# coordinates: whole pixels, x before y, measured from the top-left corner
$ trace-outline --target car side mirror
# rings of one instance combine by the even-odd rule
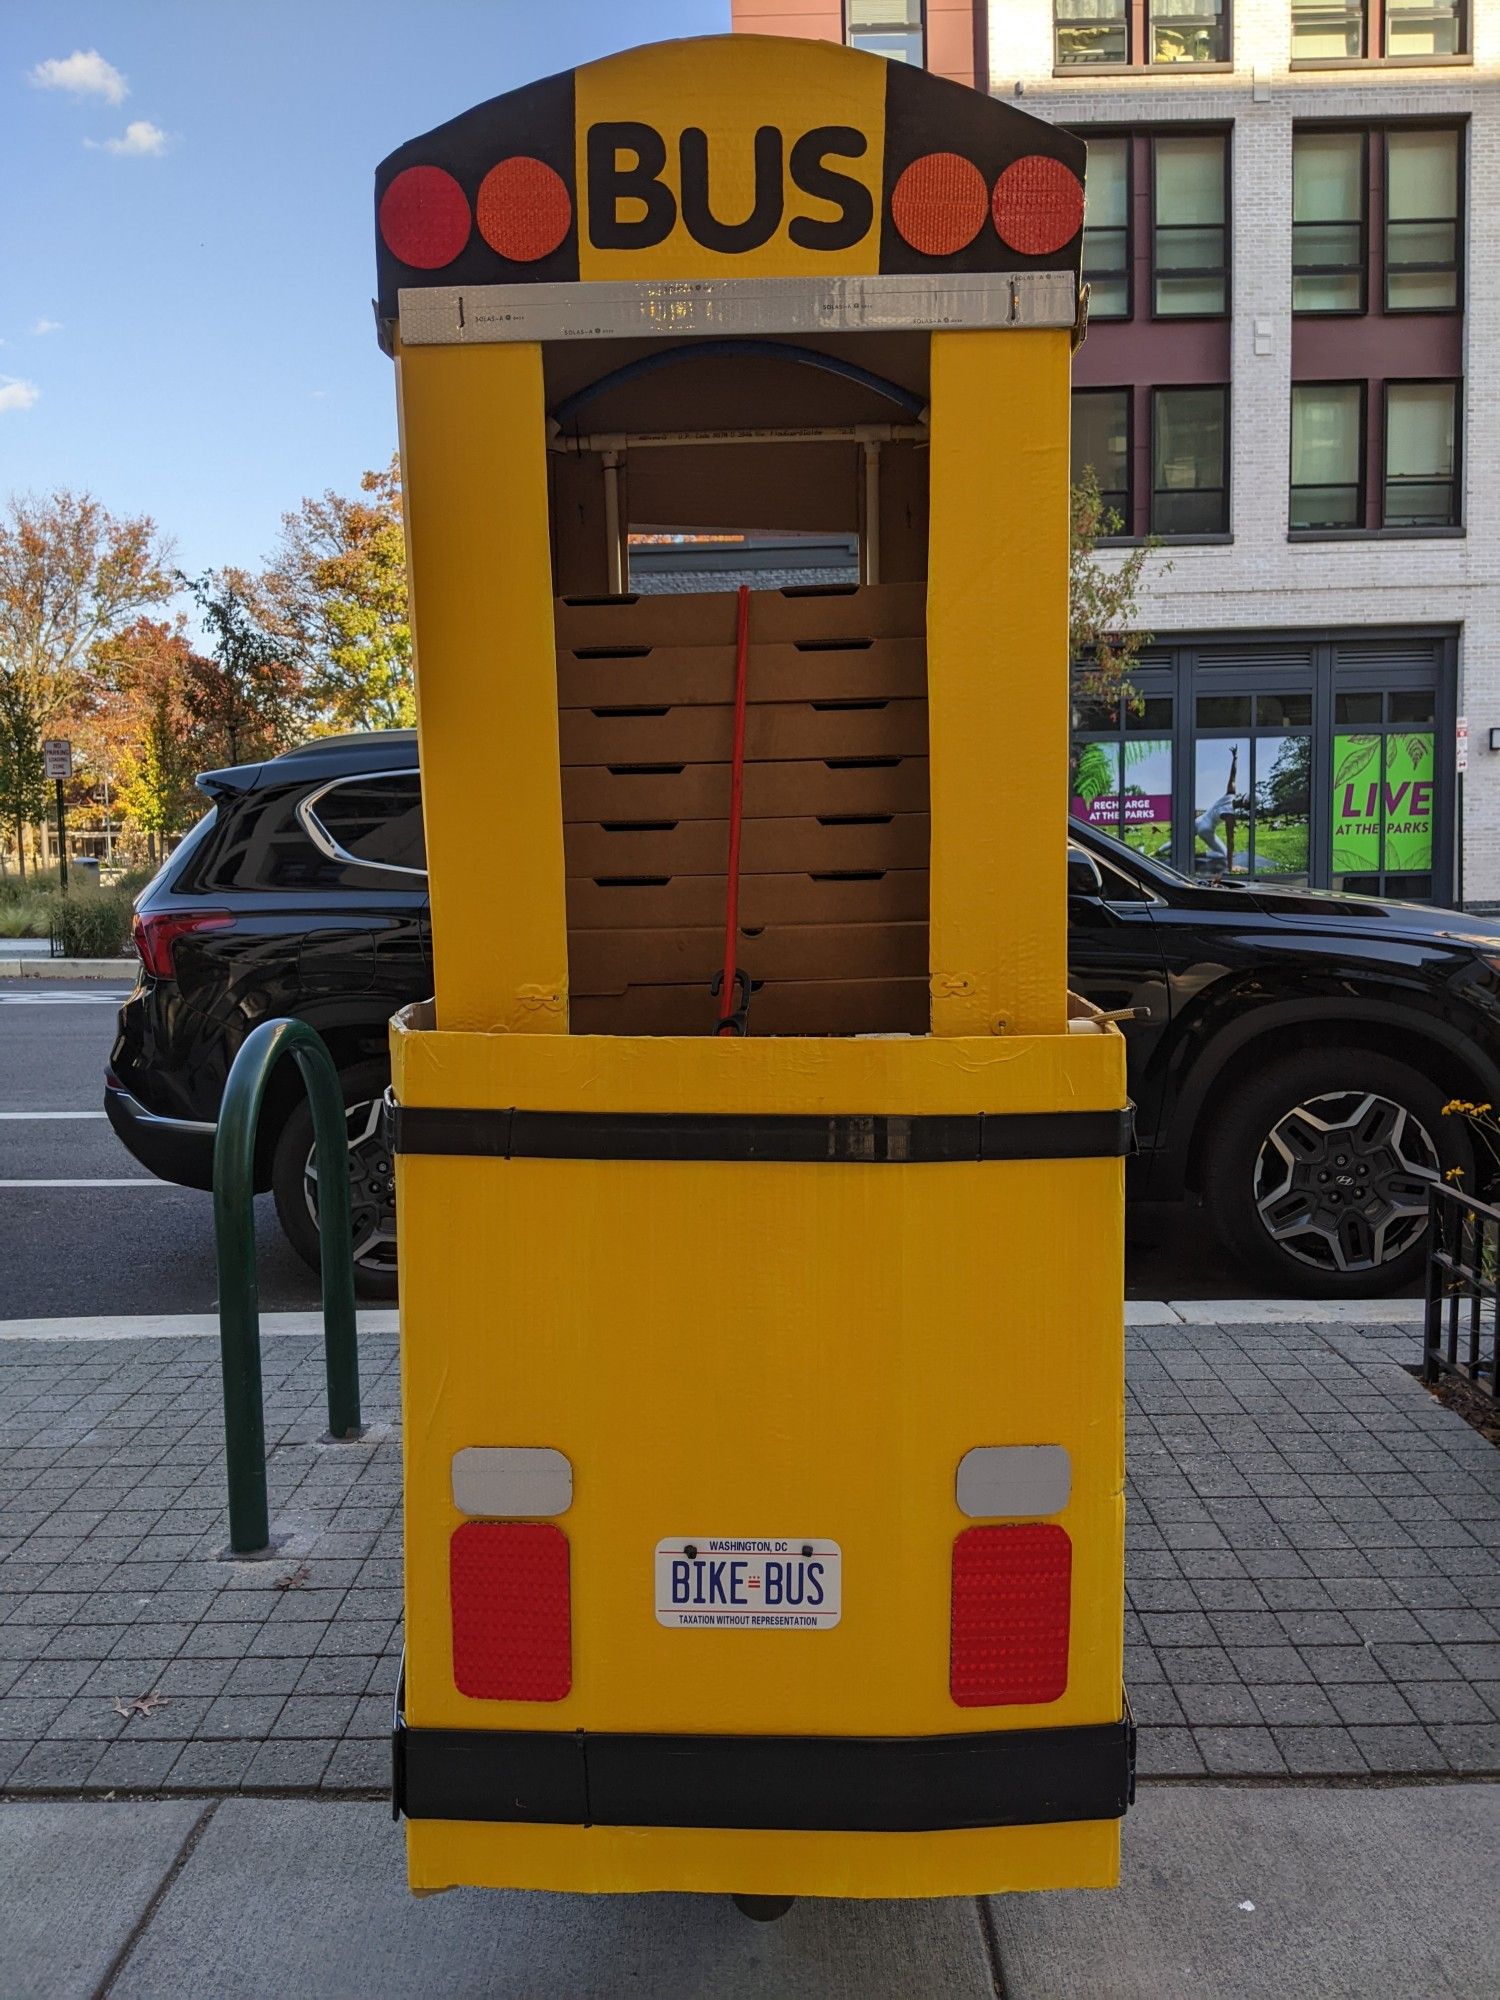
[[[1083,849],[1070,845],[1067,858],[1067,894],[1070,901],[1077,899],[1100,899],[1104,893],[1104,884],[1101,872],[1093,856]]]

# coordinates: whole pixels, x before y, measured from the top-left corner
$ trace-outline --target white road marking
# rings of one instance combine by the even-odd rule
[[[128,995],[128,990],[91,993],[53,992],[44,993],[0,992],[0,1004],[35,1005],[72,1005],[105,1004],[117,1007]]]
[[[56,1178],[0,1179],[0,1189],[57,1188],[91,1189],[125,1187],[160,1188],[174,1187],[178,1184],[146,1176],[132,1176],[117,1178]]]
[[[89,1316],[0,1320],[0,1340],[79,1341],[218,1337],[219,1331],[217,1313]],[[260,1321],[262,1336],[322,1337],[323,1323],[320,1311],[262,1313]],[[360,1312],[356,1321],[361,1334],[395,1334],[398,1330],[398,1313],[391,1309]]]
[[[107,1114],[102,1110],[64,1110],[60,1111],[0,1111],[0,1121],[22,1122],[41,1121],[102,1120]]]

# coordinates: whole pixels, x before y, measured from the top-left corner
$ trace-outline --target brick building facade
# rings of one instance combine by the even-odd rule
[[[736,30],[846,38],[971,84],[988,63],[987,86],[1088,137],[1091,331],[1075,362],[1075,462],[1093,464],[1126,539],[1160,537],[1142,607],[1154,640],[1137,680],[1142,703],[1119,715],[1079,714],[1076,810],[1187,869],[1219,867],[1225,829],[1199,822],[1228,793],[1229,869],[1259,877],[1500,907],[1500,679],[1500,499],[1489,471],[1500,461],[1500,0],[1000,0],[951,6],[928,0],[733,0]],[[1458,781],[1454,723],[1468,719],[1469,771]]]

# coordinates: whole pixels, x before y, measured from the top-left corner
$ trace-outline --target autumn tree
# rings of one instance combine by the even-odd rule
[[[106,704],[93,729],[92,762],[113,766],[121,811],[145,833],[153,856],[187,827],[203,805],[193,782],[204,761],[187,698],[199,667],[180,620],[174,625],[143,617],[119,635],[101,653],[100,664],[108,684]]]
[[[274,756],[301,734],[305,710],[304,677],[289,641],[268,631],[252,607],[248,579],[228,569],[179,580],[196,603],[206,650],[188,655],[183,702],[202,768],[237,764]]]
[[[291,641],[305,674],[308,701],[324,721],[343,730],[409,727],[414,720],[412,658],[399,463],[394,456],[386,469],[363,474],[359,497],[349,499],[330,490],[283,517],[281,538],[269,566],[256,583],[257,605],[270,629]]]
[[[44,497],[13,497],[0,519],[0,768],[4,774],[6,817],[15,826],[24,869],[23,827],[38,817],[32,773],[40,739],[65,716],[88,713],[96,698],[95,668],[98,652],[147,607],[165,601],[174,589],[169,550],[149,516],[116,517],[89,495],[60,490]]]

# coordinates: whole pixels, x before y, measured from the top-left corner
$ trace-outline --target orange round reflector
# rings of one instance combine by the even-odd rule
[[[995,227],[1003,242],[1022,255],[1037,256],[1055,252],[1071,241],[1083,225],[1084,189],[1075,175],[1061,162],[1042,155],[1028,155],[1015,161],[1001,173],[994,187],[991,208]]]
[[[893,224],[905,243],[921,254],[934,257],[951,255],[969,245],[983,226],[989,197],[984,177],[972,162],[952,152],[940,152],[922,156],[906,166],[893,188],[890,205]]]
[[[572,221],[572,203],[565,181],[551,166],[531,156],[516,156],[500,162],[487,173],[479,189],[476,208],[479,231],[488,245],[506,260],[532,263],[551,254],[564,241]]]

